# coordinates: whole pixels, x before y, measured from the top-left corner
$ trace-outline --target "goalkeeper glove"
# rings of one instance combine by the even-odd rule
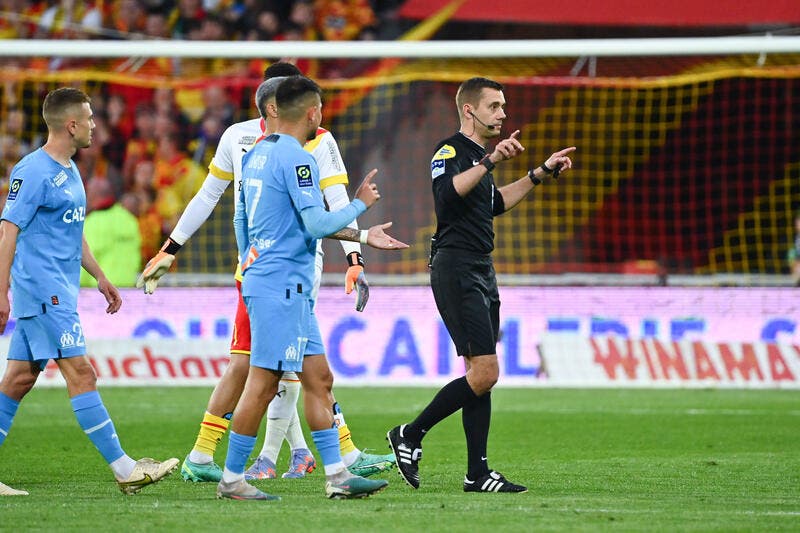
[[[369,296],[369,286],[364,271],[364,262],[363,258],[359,252],[353,252],[347,255],[347,259],[349,267],[346,274],[345,287],[346,294],[350,294],[355,287],[357,292],[356,305],[356,311],[362,312],[367,303]]]
[[[181,245],[168,238],[158,253],[148,261],[143,271],[137,279],[136,284],[136,288],[140,288],[144,287],[145,294],[152,294],[155,290],[161,277],[169,270],[175,259],[175,253],[180,249]]]

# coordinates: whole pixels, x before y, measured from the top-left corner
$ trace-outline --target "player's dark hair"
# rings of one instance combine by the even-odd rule
[[[275,77],[284,77],[302,75],[302,73],[298,67],[291,63],[279,61],[272,64],[264,70],[264,79],[266,80]]]
[[[322,91],[320,87],[313,81],[303,76],[291,76],[282,81],[276,91],[276,103],[280,117],[290,121],[299,119],[307,109],[316,102],[316,98],[321,98]]]
[[[482,90],[486,88],[502,91],[503,85],[487,78],[479,77],[475,77],[467,80],[462,83],[459,88],[456,95],[456,101],[457,107],[460,111],[465,103],[477,105],[480,100]]]
[[[70,87],[63,87],[54,90],[47,94],[44,100],[42,110],[42,114],[46,124],[50,127],[55,127],[65,118],[65,114],[71,106],[80,105],[84,103],[91,103],[91,98],[81,90]]]
[[[267,118],[266,107],[267,104],[270,99],[274,98],[278,87],[286,78],[284,77],[274,77],[264,80],[259,86],[256,91],[255,102],[262,118]]]

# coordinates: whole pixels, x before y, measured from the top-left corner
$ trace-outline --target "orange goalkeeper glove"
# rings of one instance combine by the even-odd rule
[[[152,294],[155,290],[161,277],[169,270],[175,259],[175,253],[180,249],[181,245],[168,238],[160,250],[154,257],[149,260],[144,269],[137,279],[136,284],[136,288],[144,288],[145,294]]]
[[[364,262],[363,258],[359,252],[353,252],[347,255],[347,259],[349,266],[346,274],[345,287],[346,294],[350,294],[355,287],[357,294],[355,310],[359,312],[362,312],[367,303],[369,296],[369,286],[364,271]]]

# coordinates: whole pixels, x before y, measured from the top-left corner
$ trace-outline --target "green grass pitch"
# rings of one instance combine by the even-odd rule
[[[0,531],[283,531],[520,531],[800,531],[800,391],[496,389],[493,393],[493,418],[489,446],[490,466],[530,488],[527,494],[466,494],[461,490],[467,454],[458,413],[431,430],[424,442],[420,489],[415,491],[403,483],[395,471],[384,475],[391,481],[386,491],[365,500],[331,501],[324,498],[322,469],[301,480],[263,480],[256,485],[283,498],[281,502],[247,502],[215,500],[215,485],[185,483],[178,473],[132,497],[120,494],[109,470],[77,426],[64,389],[35,389],[22,403],[10,435],[0,450],[0,481],[30,491],[30,497],[0,497]],[[115,422],[123,446],[132,457],[184,457],[192,445],[210,388],[107,388],[100,391]],[[408,420],[431,399],[434,389],[394,388],[341,388],[336,392],[358,447],[388,451],[384,433],[394,425]],[[227,439],[218,448],[217,462],[224,462]],[[289,454],[284,446],[280,462],[284,467]]]

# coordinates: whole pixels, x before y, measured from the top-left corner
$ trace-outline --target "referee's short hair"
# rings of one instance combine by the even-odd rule
[[[301,76],[291,76],[282,81],[279,85],[276,92],[276,103],[281,119],[292,121],[300,118],[310,106],[314,105],[321,97],[322,91],[318,84],[308,78]]]
[[[462,83],[459,88],[456,95],[456,102],[459,113],[465,103],[476,104],[480,101],[482,90],[486,88],[502,91],[503,85],[495,81],[482,77],[475,77],[467,80]]]

